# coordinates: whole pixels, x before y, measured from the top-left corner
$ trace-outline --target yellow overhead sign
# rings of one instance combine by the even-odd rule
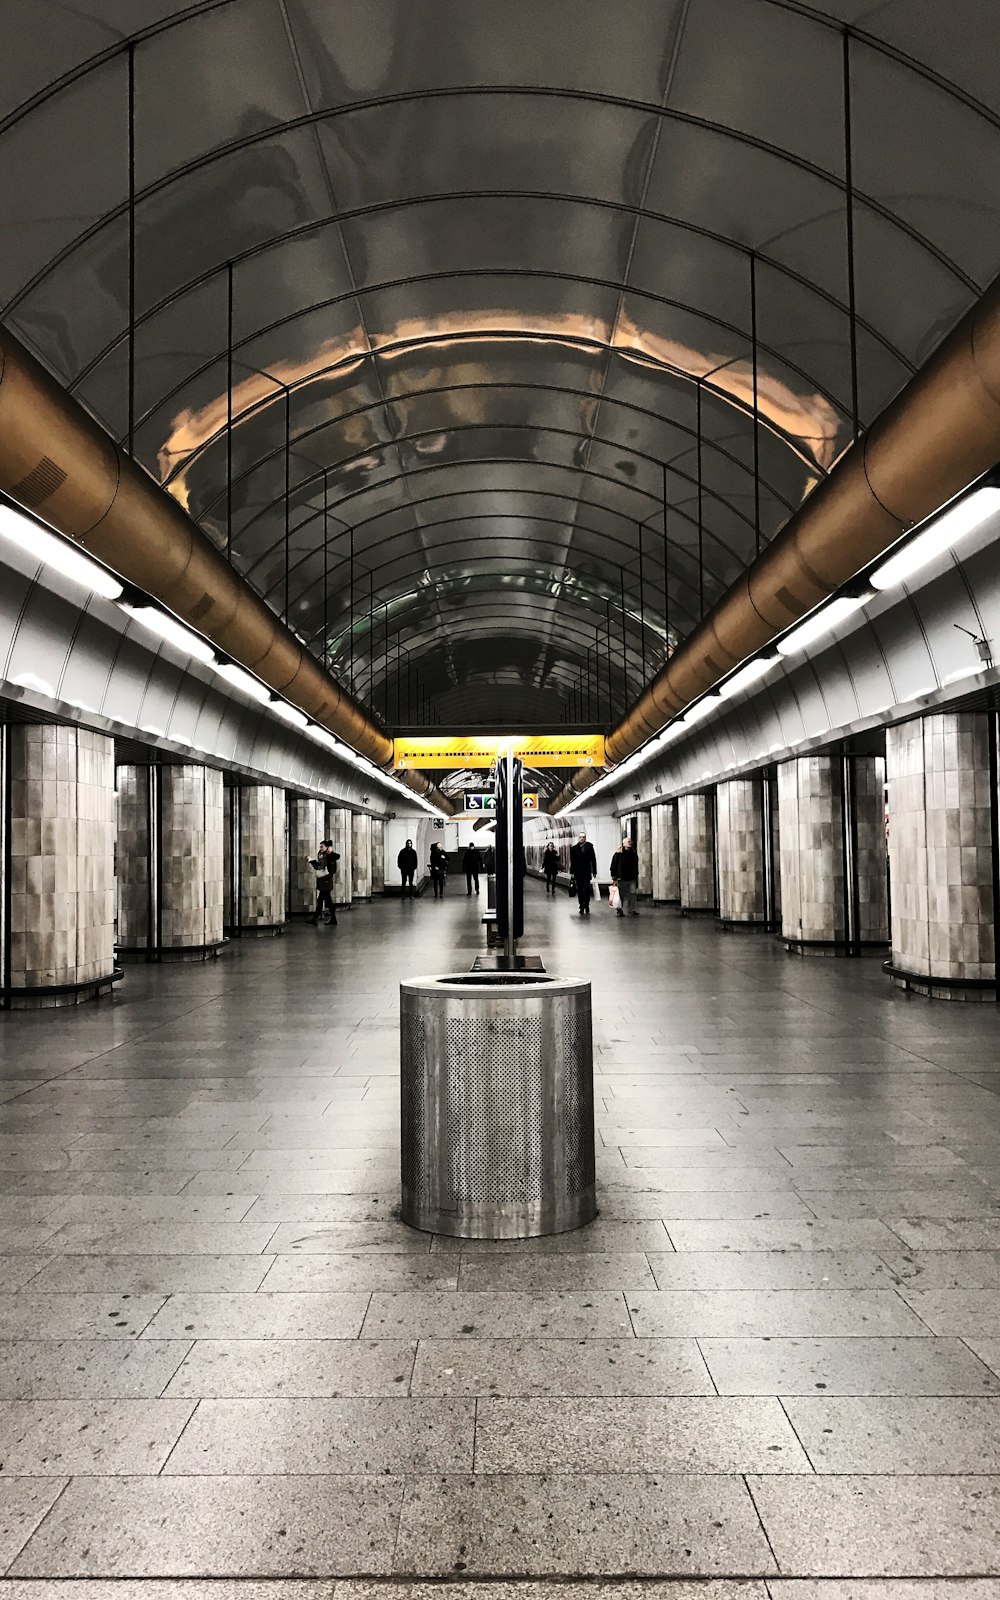
[[[603,767],[605,763],[604,739],[602,735],[528,734],[455,737],[396,738],[394,742],[394,764],[396,768],[489,768],[500,755],[510,751],[527,766],[536,768],[589,766]]]

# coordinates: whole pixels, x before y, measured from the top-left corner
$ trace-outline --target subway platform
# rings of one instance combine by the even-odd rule
[[[582,1232],[522,1243],[472,1244],[412,1232],[398,1221],[398,979],[467,967],[482,944],[479,909],[452,885],[442,903],[383,901],[342,916],[338,930],[292,926],[280,940],[240,945],[209,966],[132,967],[117,994],[84,1009],[0,1016],[3,1106],[0,1110],[0,1600],[165,1600],[206,1595],[251,1600],[412,1594],[419,1580],[451,1580],[453,1593],[593,1594],[683,1600],[994,1600],[1000,1591],[1000,1064],[995,1007],[936,1004],[888,988],[877,962],[790,957],[775,940],[734,936],[651,906],[624,924],[602,906],[583,924],[569,899],[529,885],[526,941],[553,970],[591,978],[595,1001],[600,1217]]]

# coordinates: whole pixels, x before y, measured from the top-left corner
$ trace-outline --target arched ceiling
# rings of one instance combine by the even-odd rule
[[[993,0],[840,0],[826,8],[785,0],[335,0],[5,0],[0,75],[0,296],[5,321],[192,514],[277,610],[388,721],[549,723],[565,715],[598,720],[615,714],[929,353],[1000,267],[1000,11]]]

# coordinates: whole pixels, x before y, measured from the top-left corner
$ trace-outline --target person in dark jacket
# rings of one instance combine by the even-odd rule
[[[397,857],[397,865],[401,875],[401,894],[412,899],[414,894],[414,878],[418,863],[418,857],[413,845],[412,839],[407,839],[404,847],[400,851]]]
[[[590,902],[593,895],[593,884],[597,877],[597,862],[593,844],[589,842],[585,831],[581,830],[570,852],[570,870],[578,900],[580,916],[590,917]]]
[[[447,871],[447,856],[441,845],[436,842],[431,845],[430,852],[429,866],[434,898],[438,899],[443,898]]]
[[[560,865],[559,852],[551,842],[543,854],[541,863],[546,883],[546,892],[555,895],[557,891],[557,878]]]
[[[318,848],[317,857],[309,861],[316,874],[316,889],[317,895],[315,911],[311,919],[313,925],[318,925],[325,911],[329,913],[329,925],[337,926],[337,919],[335,905],[332,896],[333,882],[340,856],[333,848],[332,840],[322,840]]]
[[[626,913],[631,916],[638,916],[635,906],[638,884],[638,857],[633,843],[630,837],[624,837],[620,851],[615,852],[611,864],[611,880],[617,884],[621,901],[616,915],[623,917]]]
[[[479,878],[481,867],[481,858],[475,845],[470,842],[463,853],[462,862],[462,868],[467,878],[467,895],[478,894],[480,889]]]

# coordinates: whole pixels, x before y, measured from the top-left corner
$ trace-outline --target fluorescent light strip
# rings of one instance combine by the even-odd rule
[[[777,641],[777,650],[782,657],[794,656],[805,650],[814,642],[836,628],[839,624],[863,606],[872,597],[867,594],[858,597],[842,596],[829,601],[786,637]]]
[[[123,602],[120,608],[143,628],[204,665],[213,665],[215,661],[215,652],[205,639],[188,629],[170,614],[153,605],[133,605]]]
[[[309,720],[303,712],[286,701],[279,699],[275,699],[270,702],[269,709],[278,717],[291,726],[301,730],[306,730],[309,726]]]
[[[749,661],[724,683],[718,689],[719,698],[724,701],[734,697],[758,682],[778,664],[778,657],[774,655],[763,655]]]
[[[968,495],[939,516],[873,572],[870,581],[875,590],[883,591],[903,582],[909,577],[945,553],[989,518],[1000,511],[1000,487],[985,486]]]
[[[49,531],[10,507],[0,504],[0,534],[22,549],[35,560],[57,572],[72,582],[108,600],[117,600],[124,591],[123,585],[104,568],[74,547],[70,542]]]
[[[234,663],[221,663],[214,661],[213,668],[216,673],[234,687],[261,705],[269,705],[271,698],[270,691],[256,678]]]

